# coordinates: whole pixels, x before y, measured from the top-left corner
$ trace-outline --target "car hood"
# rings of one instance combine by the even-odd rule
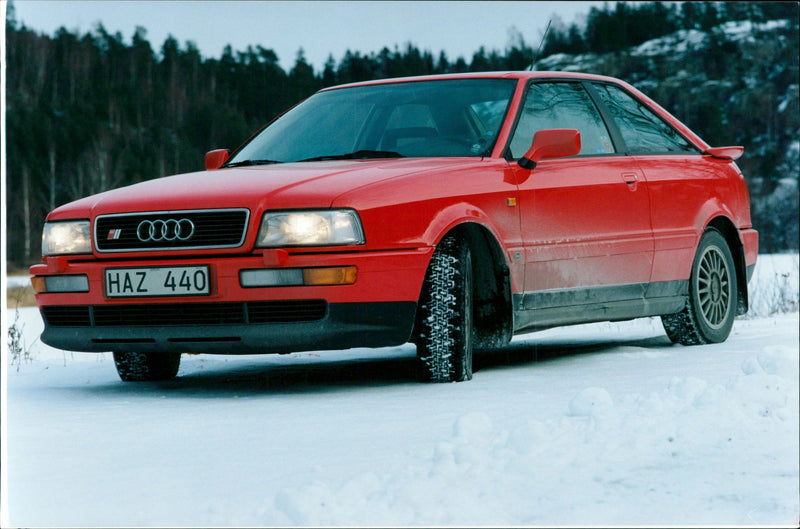
[[[82,218],[114,213],[220,208],[248,208],[252,211],[286,208],[329,208],[338,196],[390,179],[423,172],[445,170],[480,163],[480,158],[419,159],[406,159],[338,161],[311,162],[224,169],[183,174],[156,179],[91,196],[58,208],[51,214],[50,219]]]

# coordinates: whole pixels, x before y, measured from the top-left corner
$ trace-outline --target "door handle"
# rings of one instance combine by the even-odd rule
[[[635,173],[622,173],[622,177],[623,181],[627,184],[632,184],[638,181],[638,175]]]
[[[639,177],[637,173],[621,173],[622,180],[628,185],[630,191],[635,191],[638,183]]]

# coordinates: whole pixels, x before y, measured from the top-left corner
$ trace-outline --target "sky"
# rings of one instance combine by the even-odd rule
[[[462,56],[469,63],[473,53],[483,46],[488,50],[503,51],[509,44],[515,28],[529,45],[537,48],[549,20],[555,13],[566,25],[587,14],[592,6],[602,8],[606,2],[589,1],[567,2],[532,1],[518,2],[484,1],[285,1],[182,0],[178,1],[16,0],[12,3],[17,21],[32,30],[51,35],[60,27],[82,34],[93,31],[100,22],[110,34],[119,32],[129,44],[136,27],[141,26],[147,30],[147,38],[156,53],[170,33],[184,48],[187,41],[193,41],[204,58],[218,58],[228,43],[236,51],[243,51],[250,45],[275,50],[283,69],[291,69],[302,47],[307,61],[319,73],[330,55],[338,63],[348,49],[366,54],[379,52],[383,47],[404,49],[409,42],[437,57],[442,50],[451,62]]]

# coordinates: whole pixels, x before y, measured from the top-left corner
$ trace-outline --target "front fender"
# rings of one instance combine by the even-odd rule
[[[473,223],[478,224],[487,229],[501,245],[505,252],[506,248],[498,235],[498,230],[492,225],[494,224],[488,215],[474,205],[464,202],[460,202],[449,206],[439,211],[432,217],[428,226],[422,236],[422,242],[428,246],[436,246],[441,239],[449,232],[459,225],[467,223]]]
[[[501,230],[486,213],[473,205],[468,203],[461,202],[450,206],[442,210],[435,215],[423,236],[424,244],[435,247],[448,233],[463,227],[479,227],[496,242],[503,256],[504,265],[508,267],[511,283],[515,290],[524,282],[524,260],[520,258],[523,254],[521,245],[517,247],[512,247],[500,236]]]

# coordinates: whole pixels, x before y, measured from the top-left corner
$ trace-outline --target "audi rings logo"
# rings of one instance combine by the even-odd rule
[[[136,233],[139,240],[143,242],[153,242],[172,241],[176,240],[185,241],[191,238],[195,232],[195,227],[193,222],[188,219],[184,218],[178,220],[174,219],[160,220],[145,220],[139,223]]]

